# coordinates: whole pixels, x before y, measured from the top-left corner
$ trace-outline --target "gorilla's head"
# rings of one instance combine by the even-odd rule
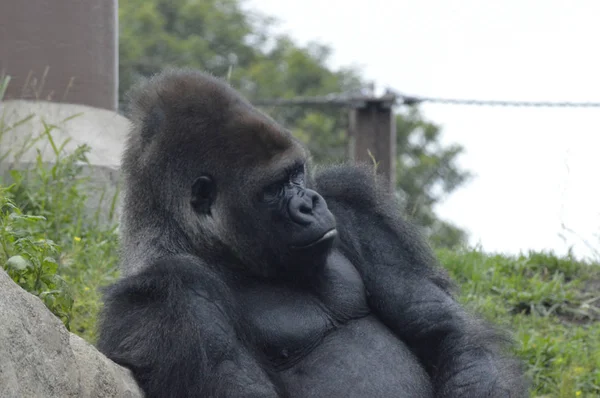
[[[232,258],[234,264],[244,264],[253,273],[268,276],[288,273],[308,259],[314,264],[326,256],[337,233],[335,220],[323,198],[315,191],[310,189],[306,150],[289,132],[251,105],[223,81],[194,70],[169,70],[139,85],[130,93],[131,117],[134,127],[128,139],[122,167],[125,179],[124,226],[125,245],[138,246],[152,244],[165,253],[185,251],[210,259]]]

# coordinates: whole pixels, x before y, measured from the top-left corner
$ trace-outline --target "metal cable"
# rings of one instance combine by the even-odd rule
[[[585,108],[600,107],[600,102],[573,102],[563,101],[559,102],[541,101],[519,101],[497,100],[485,100],[463,99],[424,97],[410,96],[399,94],[397,94],[401,102],[406,105],[414,105],[427,102],[430,103],[435,103],[457,105],[488,106],[521,107],[548,107],[581,108]]]
[[[380,97],[369,95],[329,94],[330,95],[311,97],[297,97],[286,99],[281,98],[277,99],[259,99],[252,101],[255,105],[261,106],[329,106],[346,107],[361,106],[368,102],[385,102],[412,106],[424,103],[433,103],[455,105],[482,106],[523,107],[585,108],[595,108],[600,107],[600,102],[577,102],[561,101],[557,102],[545,101],[521,101],[499,100],[483,100],[467,99],[424,97],[407,95],[388,89],[384,95]]]

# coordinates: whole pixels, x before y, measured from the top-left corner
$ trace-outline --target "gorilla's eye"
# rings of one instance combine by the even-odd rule
[[[303,185],[304,181],[304,164],[301,165],[296,167],[292,169],[289,175],[289,179],[291,183],[299,185]]]
[[[287,180],[289,184],[298,185],[304,185],[304,180],[305,166],[303,162],[301,163],[299,162],[286,169]]]
[[[263,200],[268,201],[274,201],[284,195],[287,187],[294,185],[304,185],[304,163],[297,164],[285,169],[285,173],[282,179],[272,183],[263,189],[262,196]]]
[[[285,185],[287,181],[279,181],[277,182],[269,185],[265,188],[263,192],[264,198],[265,199],[267,200],[279,197],[284,191]]]

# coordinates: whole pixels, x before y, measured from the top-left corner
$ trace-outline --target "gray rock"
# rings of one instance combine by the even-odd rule
[[[107,398],[112,397],[127,398],[144,397],[132,376],[130,371],[114,363],[81,338],[67,331],[62,322],[49,311],[38,297],[33,296],[14,283],[4,270],[0,269],[0,394],[3,398],[32,397],[48,398],[89,397]]]
[[[53,162],[55,158],[52,147],[48,140],[42,140],[30,149],[20,153],[24,143],[32,138],[40,135],[44,130],[43,122],[55,126],[51,133],[58,146],[69,138],[64,150],[70,153],[78,146],[85,143],[92,147],[88,157],[90,164],[118,168],[125,139],[130,123],[128,119],[115,112],[83,105],[58,103],[43,101],[12,100],[0,102],[0,115],[4,120],[5,125],[9,126],[27,119],[25,123],[20,123],[2,137],[3,153],[6,145],[13,151],[4,161],[9,163],[17,160],[21,162],[34,162],[37,155],[37,149],[41,150],[42,159],[47,162]]]

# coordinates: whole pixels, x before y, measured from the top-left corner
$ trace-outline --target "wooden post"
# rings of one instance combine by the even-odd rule
[[[117,0],[81,0],[77,1],[21,0],[6,0],[0,7],[0,74],[11,75],[11,80],[4,99],[32,99],[81,104],[112,110],[117,110],[118,94],[118,13]]]
[[[396,132],[395,117],[392,110],[395,97],[383,97],[374,99],[368,99],[356,107],[350,110],[350,157],[356,161],[372,163],[377,162],[377,171],[382,174],[388,179],[391,189],[394,190],[396,185]]]

